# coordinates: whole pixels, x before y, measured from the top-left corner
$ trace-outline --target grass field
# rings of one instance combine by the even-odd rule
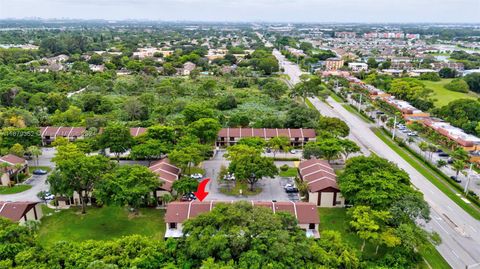
[[[108,240],[118,238],[129,235],[138,234],[146,236],[153,239],[163,239],[165,231],[164,214],[164,210],[150,209],[141,209],[138,216],[131,213],[125,208],[115,207],[91,208],[87,208],[87,213],[82,215],[79,207],[60,211],[56,213],[44,206],[44,214],[52,213],[52,215],[43,217],[38,235],[40,244],[50,244],[61,240],[70,241],[99,240]]]
[[[351,246],[359,251],[363,241],[355,234],[349,230],[348,225],[347,212],[345,208],[319,208],[320,222],[320,231],[325,230],[332,230],[340,232],[342,234],[342,238]],[[421,254],[431,267],[436,269],[451,268],[435,248],[433,245],[429,244],[428,246],[424,247],[419,250]],[[375,258],[375,245],[367,242],[363,255],[370,258]],[[425,263],[421,263],[418,268],[431,268]],[[381,255],[381,247],[378,255]]]
[[[220,188],[220,192],[226,195],[232,196],[236,196],[240,195],[240,193],[244,196],[251,196],[256,195],[262,192],[262,188],[254,186],[254,190],[252,192],[250,189],[250,185],[244,182],[236,182],[234,186],[230,188],[224,187]]]
[[[30,185],[16,185],[12,187],[4,186],[0,186],[0,195],[4,195],[11,194],[19,193],[27,190],[33,187]]]
[[[434,98],[438,101],[434,102],[436,107],[440,107],[446,105],[450,102],[454,100],[460,99],[462,98],[475,99],[480,97],[474,93],[464,93],[451,91],[443,87],[453,79],[443,79],[440,81],[421,81],[427,88],[434,90]]]
[[[285,171],[281,171],[280,169],[279,174],[279,175],[283,177],[293,177],[297,176],[298,172],[297,173],[297,168],[295,168],[289,167],[289,169]]]

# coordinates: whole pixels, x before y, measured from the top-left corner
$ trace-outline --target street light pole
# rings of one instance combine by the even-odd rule
[[[395,115],[394,120],[392,135],[392,140],[396,139],[395,138],[395,134],[396,128],[397,122],[396,124],[397,120],[397,118]]]
[[[467,176],[467,180],[464,190],[465,195],[467,195],[468,191],[468,188],[470,181],[472,171],[473,163],[470,163],[469,171]]]

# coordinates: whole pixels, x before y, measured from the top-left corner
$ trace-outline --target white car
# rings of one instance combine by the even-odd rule
[[[229,181],[233,181],[235,180],[235,176],[232,172],[232,174],[229,173],[225,175],[223,179]]]
[[[45,200],[52,200],[56,197],[54,195],[48,192],[46,193],[45,194]]]
[[[294,149],[293,149],[291,150],[290,151],[291,154],[295,154],[298,152]]]
[[[199,173],[194,173],[196,174],[191,174],[190,176],[191,178],[199,180],[203,178],[203,175]]]

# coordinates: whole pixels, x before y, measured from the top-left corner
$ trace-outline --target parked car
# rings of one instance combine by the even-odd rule
[[[191,178],[199,180],[203,178],[203,175],[199,173],[195,173],[190,175]]]
[[[266,148],[265,152],[266,150],[266,153],[271,153],[271,149],[270,148]]]
[[[410,132],[406,134],[411,137],[417,136],[417,134],[413,132]]]
[[[46,170],[38,169],[37,169],[33,171],[33,174],[36,175],[44,175],[48,173]]]
[[[298,188],[297,188],[292,184],[286,184],[284,188],[285,192],[288,193],[297,193],[299,192]]]
[[[449,157],[449,154],[445,153],[446,152],[442,152],[438,154],[438,156],[444,158]]]
[[[183,201],[190,201],[195,200],[197,199],[195,195],[193,193],[189,193],[184,195],[183,195],[180,200]]]
[[[45,200],[52,200],[56,197],[54,195],[49,192],[46,192],[45,195]]]
[[[434,152],[441,154],[439,153],[443,153],[443,150],[441,149],[438,149]]]
[[[235,176],[234,173],[227,173],[223,178],[224,180],[229,181],[233,181],[235,180]]]
[[[457,176],[450,176],[451,179],[456,182],[459,183],[461,182],[460,178],[459,180]]]
[[[453,164],[454,161],[453,158],[448,158],[447,163],[449,164]]]
[[[295,154],[298,152],[294,149],[293,149],[291,150],[290,151],[291,154]]]

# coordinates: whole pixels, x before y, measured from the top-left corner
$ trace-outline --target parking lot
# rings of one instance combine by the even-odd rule
[[[262,192],[253,196],[245,196],[239,194],[235,196],[226,195],[220,192],[220,188],[224,185],[218,181],[218,174],[222,165],[228,168],[228,161],[223,157],[224,151],[220,151],[210,160],[203,162],[203,167],[206,173],[204,177],[210,178],[210,182],[207,186],[206,191],[210,193],[205,200],[210,201],[215,200],[217,201],[241,200],[270,201],[274,200],[279,201],[298,201],[299,197],[298,193],[286,193],[283,187],[287,184],[293,184],[293,178],[278,177],[273,178],[265,178],[259,181],[255,186],[261,188]],[[293,162],[278,162],[276,166],[286,164],[293,167]]]

